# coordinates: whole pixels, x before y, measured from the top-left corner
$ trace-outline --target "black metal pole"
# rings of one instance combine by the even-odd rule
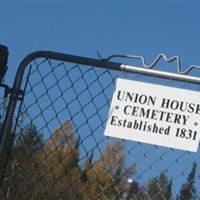
[[[8,47],[4,45],[0,44],[0,83],[2,83],[2,80],[4,77],[8,68],[7,65],[9,52],[8,51]]]

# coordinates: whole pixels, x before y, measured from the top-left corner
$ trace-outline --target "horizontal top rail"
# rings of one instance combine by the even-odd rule
[[[150,68],[139,67],[131,65],[127,65],[122,63],[119,63],[108,61],[105,59],[96,59],[78,56],[67,54],[49,51],[36,51],[26,56],[20,64],[17,73],[14,83],[13,88],[17,88],[19,89],[21,85],[23,75],[27,65],[33,60],[37,58],[42,58],[51,59],[68,62],[80,64],[84,65],[88,65],[103,68],[133,73],[139,73],[144,75],[160,77],[161,78],[167,78],[175,80],[184,81],[192,83],[196,83],[200,84],[200,77],[195,77],[188,75],[177,73],[168,72]]]

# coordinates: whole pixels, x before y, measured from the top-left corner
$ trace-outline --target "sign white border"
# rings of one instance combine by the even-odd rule
[[[200,133],[200,93],[195,91],[154,84],[122,79],[118,78],[116,81],[116,87],[113,96],[108,116],[106,127],[104,135],[141,142],[168,147],[197,152],[199,143]]]

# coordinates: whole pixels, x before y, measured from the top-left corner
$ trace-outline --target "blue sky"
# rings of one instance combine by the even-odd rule
[[[144,56],[150,64],[160,52],[165,53],[168,57],[176,55],[180,57],[182,62],[182,66],[184,69],[189,65],[200,65],[200,59],[199,55],[200,49],[200,28],[199,24],[200,20],[200,1],[183,1],[179,0],[173,1],[169,0],[163,1],[159,0],[141,1],[134,0],[130,1],[97,1],[84,1],[38,0],[33,1],[27,0],[0,0],[0,43],[8,46],[10,54],[9,57],[9,69],[5,81],[11,85],[20,62],[28,53],[38,50],[48,50],[83,56],[98,58],[96,51],[100,53],[102,57],[106,57],[112,54],[131,54]],[[193,156],[188,156],[190,161]],[[171,67],[171,65],[166,65],[166,67]]]
[[[138,1],[134,0],[130,1],[55,1],[37,0],[33,1],[5,0],[0,0],[0,41],[9,47],[10,52],[9,61],[10,68],[7,77],[13,77],[14,73],[22,58],[30,52],[37,50],[50,50],[91,57],[97,57],[96,51],[99,51],[103,57],[107,57],[108,55],[117,53],[142,55],[150,62],[160,53],[162,52],[169,56],[177,55],[181,57],[183,67],[192,64],[199,64],[200,60],[198,53],[200,50],[200,29],[199,25],[200,17],[199,11],[200,5],[199,1]]]

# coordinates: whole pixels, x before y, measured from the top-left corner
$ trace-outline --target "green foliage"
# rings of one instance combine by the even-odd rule
[[[117,199],[121,191],[125,190],[126,185],[124,183],[124,179],[123,181],[124,175],[123,168],[125,160],[124,146],[121,140],[114,140],[114,141],[106,144],[106,147],[104,151],[100,157],[96,159],[92,160],[91,157],[87,160],[86,161],[84,166],[82,178],[85,182],[83,187],[89,185],[89,186],[85,192],[84,190],[83,196],[84,194],[84,199],[90,199],[93,197],[98,197],[99,200],[107,198],[108,199]],[[126,176],[131,175],[135,173],[135,167],[132,168],[132,169],[126,172]],[[100,196],[98,195],[102,193],[104,193],[105,194]]]
[[[187,182],[183,184],[181,188],[178,197],[177,195],[177,200],[195,200],[197,199],[196,192],[197,194],[195,187],[195,178],[197,165],[198,164],[194,163],[193,164],[191,171],[188,176],[186,181]]]
[[[80,166],[80,148],[81,142],[79,138],[74,131],[72,121],[66,121],[57,129],[53,131],[51,137],[48,141],[44,141],[41,134],[37,132],[37,127],[32,124],[23,130],[17,137],[14,143],[14,147],[7,169],[7,175],[2,188],[0,192],[0,198],[3,200],[55,200],[59,199],[72,200],[89,200],[95,198],[99,200],[132,200],[147,200],[151,199],[156,200],[172,200],[172,181],[164,172],[153,178],[145,185],[140,186],[136,181],[127,184],[127,177],[133,177],[136,172],[136,167],[132,166],[128,168],[125,164],[126,159],[124,143],[120,140],[113,140],[105,145],[105,149],[101,153],[99,157],[95,155],[95,152],[90,152],[87,156],[85,160],[82,160],[84,164]],[[191,172],[188,176],[187,181],[183,186],[176,200],[193,200],[196,193],[194,186],[195,182],[196,164],[194,164]],[[1,196],[4,192],[4,197]]]
[[[11,154],[6,173],[7,173],[6,178],[4,182],[3,188],[5,193],[6,193],[7,199],[11,200],[32,199],[34,195],[33,193],[29,192],[31,188],[33,187],[34,183],[38,177],[37,171],[35,169],[35,155],[42,143],[42,136],[38,133],[35,125],[31,124],[26,128],[18,135],[16,137],[16,141],[14,144],[13,150]]]
[[[172,181],[167,175],[165,172],[161,172],[158,176],[152,178],[146,185],[147,186],[142,186],[138,189],[138,193],[134,195],[134,200],[151,200],[149,199],[158,200],[172,200]]]
[[[47,191],[45,191],[48,196],[48,199],[52,199],[52,200],[61,198],[68,200],[68,199],[73,200],[82,199],[82,195],[80,189],[80,174],[81,176],[80,170],[79,163],[78,165],[80,154],[80,139],[75,137],[72,124],[70,121],[67,121],[59,128],[54,131],[51,138],[48,143],[44,145],[43,149],[45,153],[41,152],[39,160],[44,160],[42,167],[40,167],[40,172],[42,176],[45,176],[44,181],[48,187]],[[48,157],[45,156],[48,155]],[[44,175],[47,174],[47,176]]]
[[[165,199],[167,200],[171,200],[172,198],[172,181],[167,175],[165,172],[162,172],[161,174],[151,179],[149,183],[148,184],[147,189],[149,196],[155,200]]]
[[[34,124],[30,124],[29,126],[22,131],[22,133],[20,133],[17,137],[16,144],[16,148],[27,147],[28,149],[32,149],[32,150],[38,147],[42,144],[42,135],[38,133],[36,126]]]

